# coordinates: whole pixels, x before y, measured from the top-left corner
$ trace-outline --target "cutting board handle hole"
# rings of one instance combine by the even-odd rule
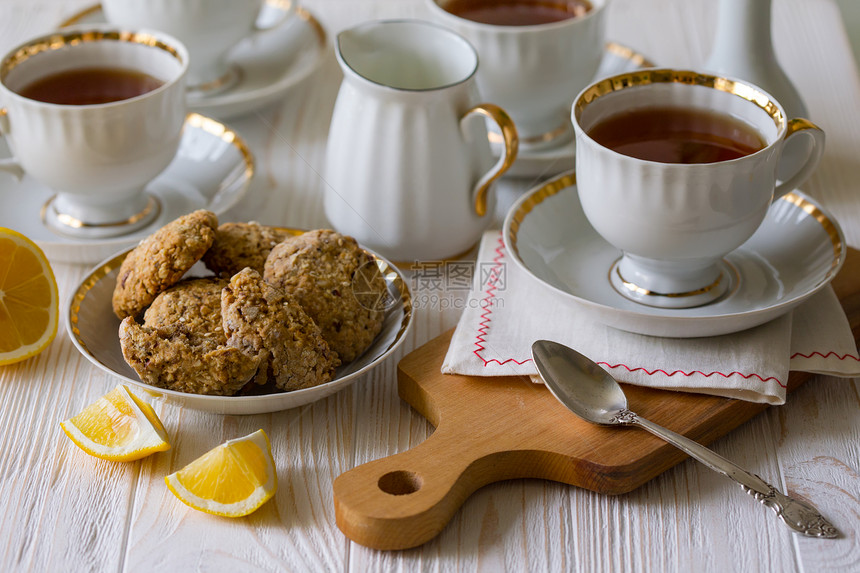
[[[406,495],[414,493],[421,489],[423,482],[421,476],[413,472],[402,470],[387,473],[380,477],[378,481],[378,485],[379,489],[386,493],[393,495]]]

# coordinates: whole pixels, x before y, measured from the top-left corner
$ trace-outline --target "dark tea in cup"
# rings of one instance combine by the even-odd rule
[[[164,82],[140,71],[118,68],[78,68],[50,74],[27,85],[17,91],[21,96],[46,103],[65,105],[94,105],[114,102],[137,97],[160,87]]]
[[[546,24],[583,16],[593,8],[587,0],[451,0],[443,5],[445,10],[457,16],[480,23],[503,26],[528,26]]]
[[[766,143],[756,129],[746,123],[727,114],[702,109],[671,107],[647,107],[618,112],[598,122],[586,132],[596,142],[623,155],[647,161],[684,164],[713,163],[736,159],[750,155],[763,149]]]

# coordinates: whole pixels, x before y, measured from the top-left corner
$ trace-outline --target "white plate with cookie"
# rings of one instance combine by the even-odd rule
[[[71,340],[81,353],[96,366],[155,397],[170,403],[208,412],[234,415],[267,413],[302,406],[323,398],[343,389],[383,361],[402,343],[410,327],[413,314],[411,296],[406,280],[398,269],[382,257],[366,249],[361,249],[369,256],[385,283],[387,290],[384,303],[379,307],[383,313],[381,330],[366,349],[355,359],[334,369],[330,380],[311,387],[288,391],[284,391],[273,385],[271,375],[268,384],[258,385],[250,381],[235,395],[210,395],[185,392],[145,383],[126,359],[119,335],[121,320],[114,311],[113,298],[121,265],[132,250],[128,249],[114,255],[92,269],[69,297],[64,311]],[[199,261],[182,278],[213,276],[212,272]],[[279,229],[289,235],[302,235],[304,231],[292,229]]]

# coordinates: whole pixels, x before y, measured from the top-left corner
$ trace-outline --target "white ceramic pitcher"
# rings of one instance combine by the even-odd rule
[[[473,247],[490,221],[493,203],[489,187],[515,161],[518,144],[515,125],[500,107],[490,104],[479,104],[474,80],[479,60],[471,45],[456,33],[431,23],[409,20],[368,22],[338,34],[335,51],[344,75],[334,109],[327,147],[325,213],[334,228],[396,261],[438,260],[453,257]],[[494,165],[484,122],[473,115],[488,117],[497,123],[505,139],[505,153]]]

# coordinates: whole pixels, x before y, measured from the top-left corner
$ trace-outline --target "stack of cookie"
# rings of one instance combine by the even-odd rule
[[[354,239],[329,230],[317,230],[298,235],[253,223],[226,223],[219,226],[215,214],[201,209],[167,224],[133,249],[120,266],[112,301],[114,313],[122,320],[119,333],[123,356],[144,382],[157,387],[191,393],[229,396],[263,385],[270,391],[288,391],[315,386],[332,380],[336,368],[361,356],[382,329],[387,286],[372,256],[360,248]],[[199,278],[182,278],[201,259],[214,276]]]

